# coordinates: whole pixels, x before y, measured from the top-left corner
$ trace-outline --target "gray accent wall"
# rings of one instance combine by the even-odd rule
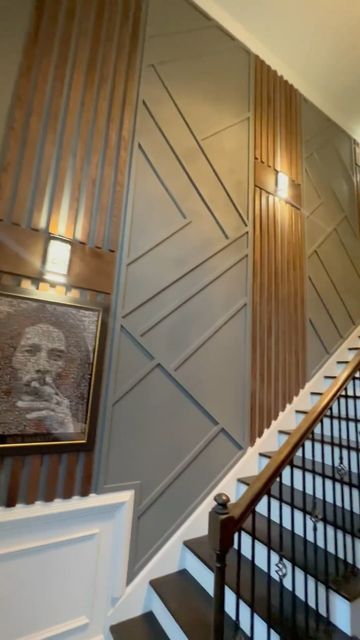
[[[304,174],[304,208],[306,215],[306,232],[308,279],[308,380],[312,376],[360,322],[360,242],[357,212],[353,141],[349,135],[309,102],[303,99]]]
[[[250,264],[249,255],[251,218],[249,188],[252,179],[249,168],[249,149],[252,153],[251,90],[251,57],[249,52],[186,0],[150,0],[150,6],[128,201],[124,224],[119,286],[112,355],[112,387],[109,391],[108,413],[99,473],[98,490],[110,491],[132,488],[136,490],[136,513],[134,522],[131,577],[140,570],[240,456],[249,439]]]

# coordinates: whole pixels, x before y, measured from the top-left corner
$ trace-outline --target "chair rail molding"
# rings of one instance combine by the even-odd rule
[[[133,491],[123,491],[100,496],[93,494],[85,498],[76,497],[69,500],[56,500],[51,503],[37,503],[33,505],[19,505],[12,509],[0,509],[0,637],[9,640],[41,640],[66,638],[70,640],[105,640],[109,637],[108,622],[111,611],[125,591],[133,509]],[[16,607],[12,606],[16,598]]]

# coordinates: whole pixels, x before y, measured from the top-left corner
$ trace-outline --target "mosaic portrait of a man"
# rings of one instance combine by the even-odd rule
[[[0,437],[3,442],[5,436],[29,436],[37,434],[51,434],[71,438],[71,434],[83,434],[86,428],[94,355],[96,347],[98,316],[96,310],[88,310],[64,305],[0,294]]]

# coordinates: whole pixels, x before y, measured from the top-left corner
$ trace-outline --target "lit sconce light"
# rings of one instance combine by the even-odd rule
[[[278,197],[283,198],[287,198],[289,194],[289,179],[288,175],[282,172],[278,172],[277,174],[276,183],[276,192]]]
[[[71,251],[71,243],[61,238],[54,237],[50,237],[47,248],[44,265],[44,277],[50,281],[60,283],[65,283],[67,278],[69,267]]]

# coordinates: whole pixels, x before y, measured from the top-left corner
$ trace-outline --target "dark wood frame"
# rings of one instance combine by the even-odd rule
[[[43,303],[59,305],[64,305],[70,308],[98,311],[99,316],[93,362],[87,410],[86,430],[84,440],[75,440],[71,441],[65,440],[55,441],[8,443],[0,443],[0,456],[32,454],[59,453],[82,451],[88,451],[94,448],[101,393],[101,387],[107,330],[108,314],[108,304],[96,301],[89,303],[84,302],[69,296],[55,295],[33,289],[25,289],[18,287],[1,286],[0,295],[14,298],[33,299]]]

